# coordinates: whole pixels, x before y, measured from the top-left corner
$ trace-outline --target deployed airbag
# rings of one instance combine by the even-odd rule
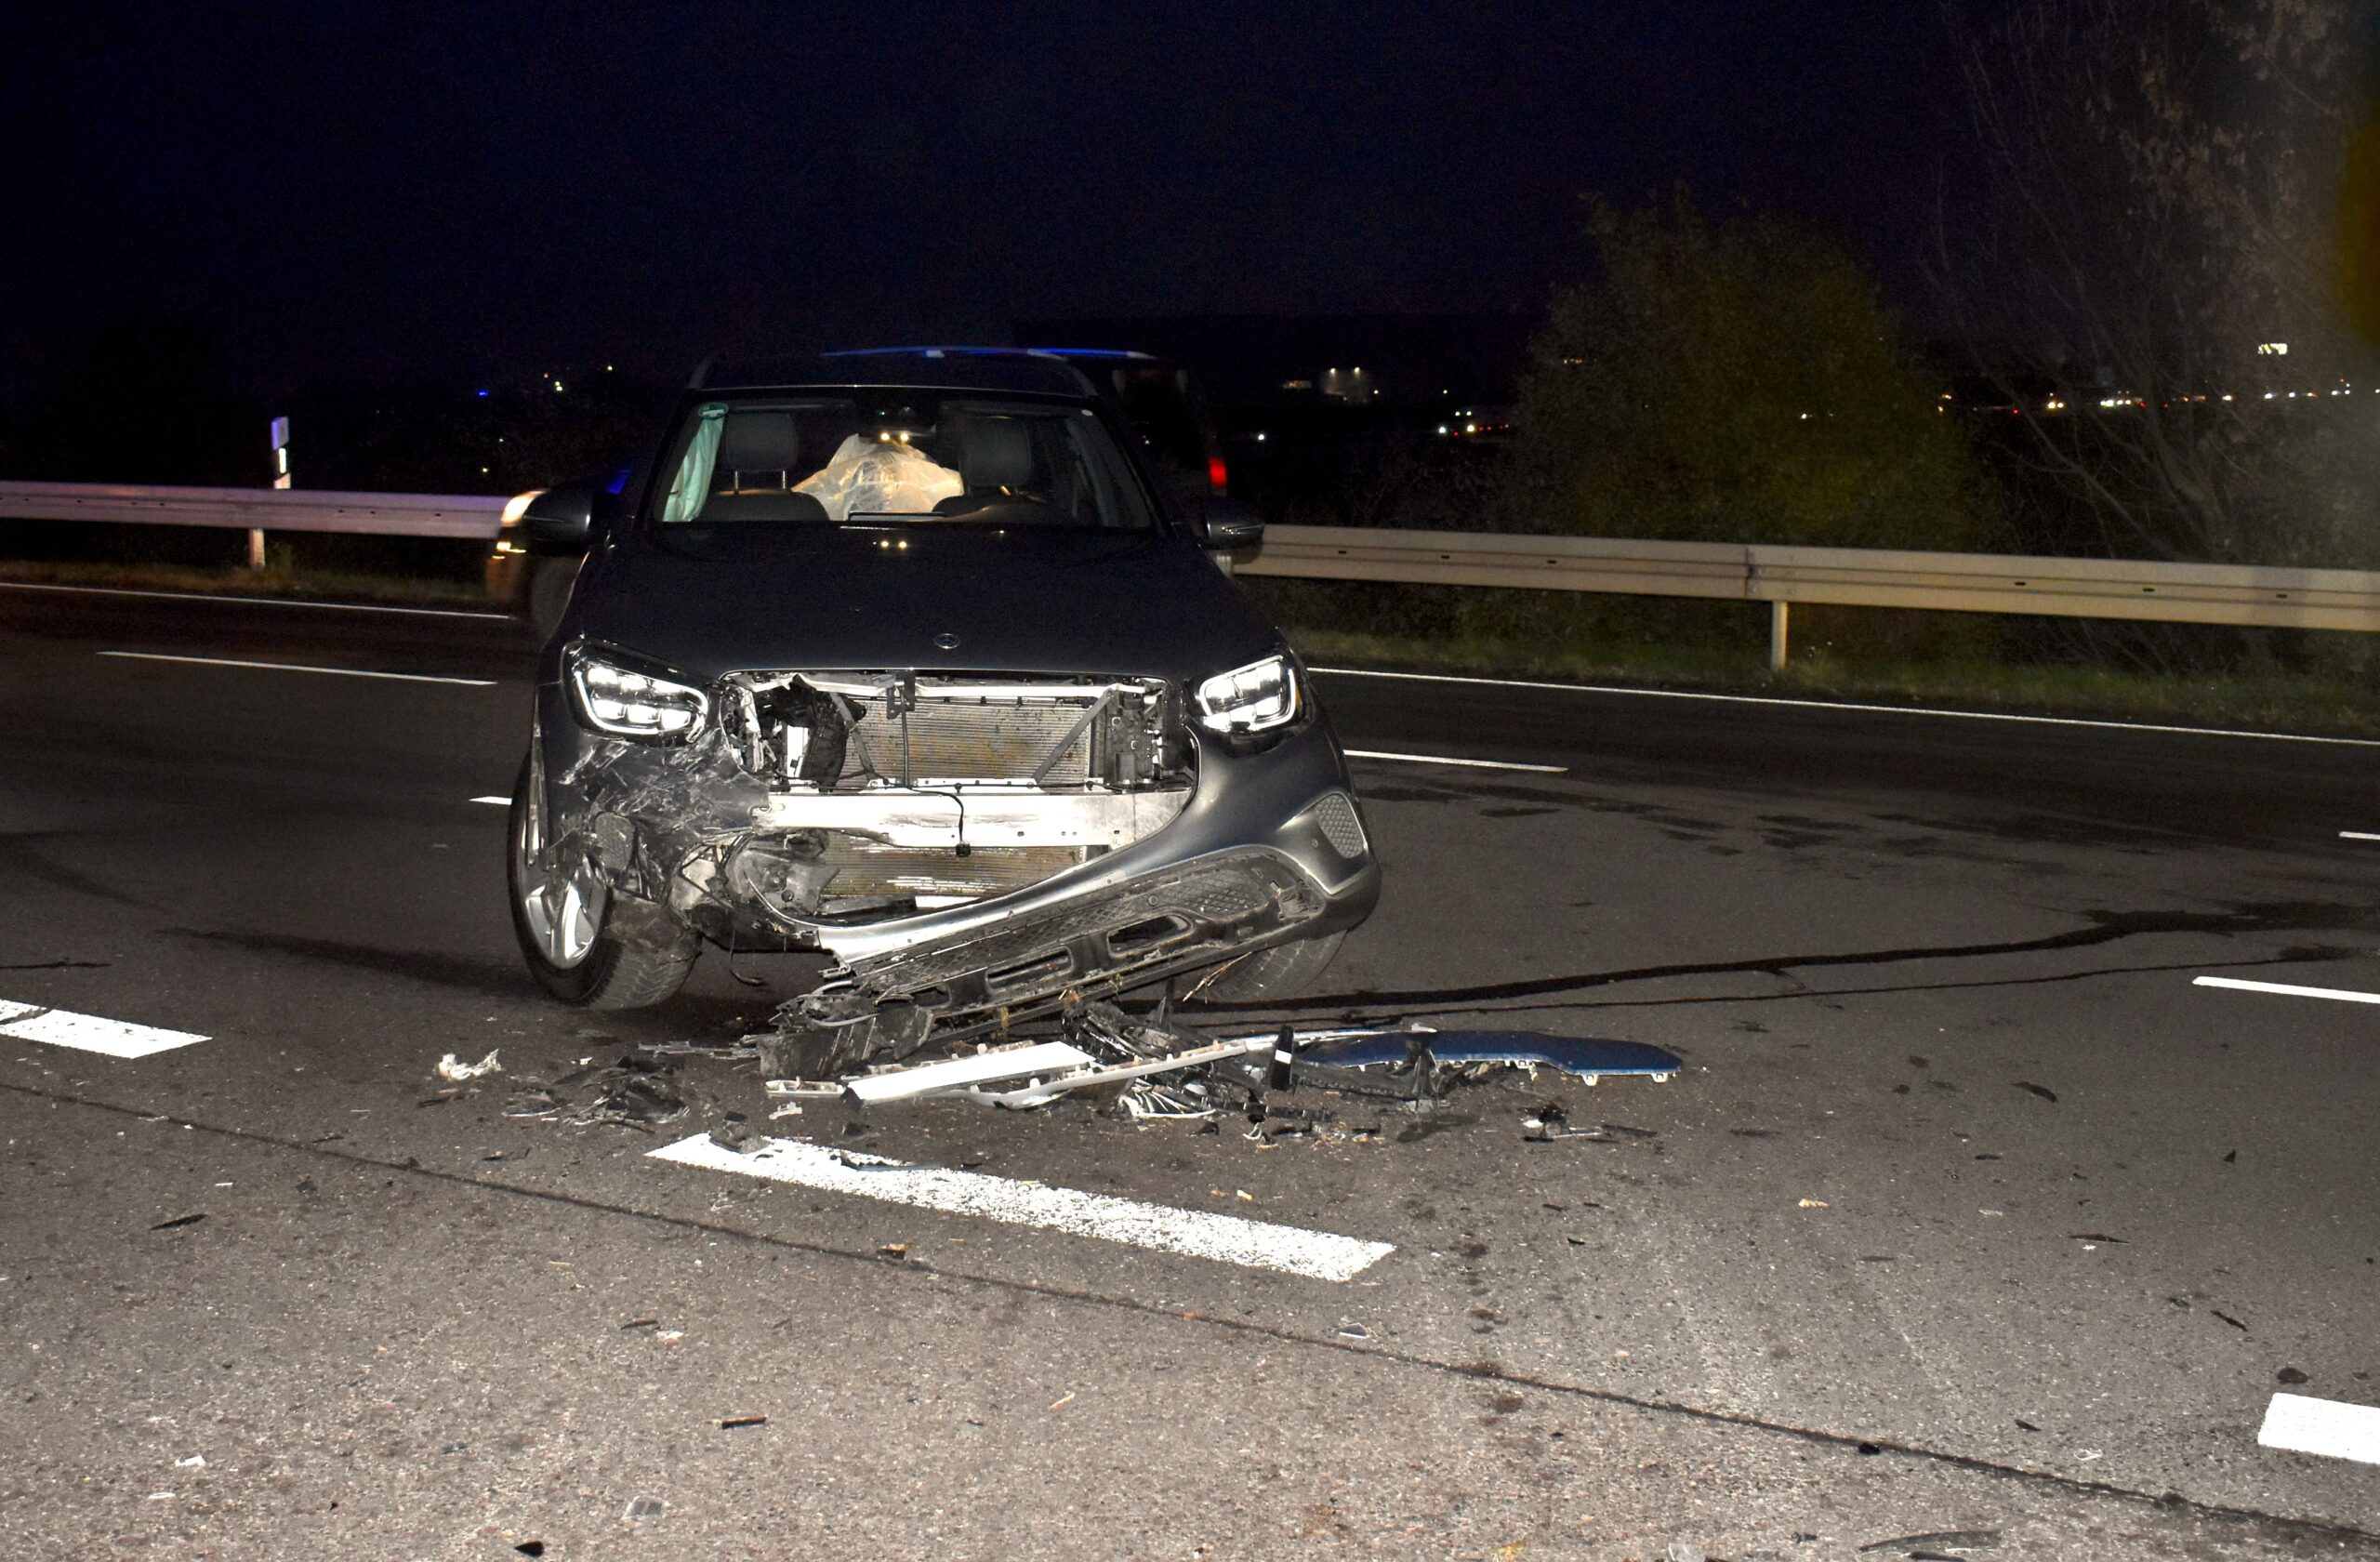
[[[854,434],[845,439],[826,466],[794,486],[794,491],[816,497],[833,522],[840,523],[857,514],[930,515],[939,501],[963,494],[965,486],[960,474],[932,460],[900,440]]]

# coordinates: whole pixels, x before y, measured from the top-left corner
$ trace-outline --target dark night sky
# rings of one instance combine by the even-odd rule
[[[1408,7],[1078,5],[995,7],[708,4],[679,9],[91,6],[0,25],[0,351],[136,304],[218,321],[251,378],[516,372],[611,360],[673,377],[715,346],[757,350],[918,338],[1002,339],[1017,315],[1534,309],[1553,280],[1577,273],[1578,195],[1593,189],[1630,198],[1685,179],[1707,198],[1743,198],[1841,228],[1920,315],[1916,268],[1945,165],[1958,164],[1956,68],[1940,11],[1926,0]]]

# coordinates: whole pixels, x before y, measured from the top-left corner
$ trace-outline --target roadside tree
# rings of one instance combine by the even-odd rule
[[[1937,388],[1912,368],[1896,320],[1858,261],[1821,232],[1772,215],[1710,218],[1683,193],[1633,211],[1596,201],[1587,221],[1594,275],[1556,294],[1520,390],[1514,450],[1513,523],[1526,529],[1617,536],[1921,549],[1971,547],[1983,536],[1977,474],[1961,430],[1940,406]]]

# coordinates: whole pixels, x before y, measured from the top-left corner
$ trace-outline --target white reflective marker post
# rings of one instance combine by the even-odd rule
[[[273,489],[285,491],[293,485],[288,452],[289,420],[284,415],[271,418],[269,434],[274,467]],[[260,572],[266,566],[265,536],[262,528],[248,529],[248,568]]]

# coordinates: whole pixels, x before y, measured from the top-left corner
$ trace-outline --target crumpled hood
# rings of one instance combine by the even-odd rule
[[[1199,678],[1263,656],[1280,642],[1276,630],[1195,546],[1170,536],[1028,527],[984,528],[920,525],[703,528],[664,539],[638,532],[612,538],[594,551],[559,639],[588,638],[643,655],[706,681],[738,669],[936,668],[952,670]]]

